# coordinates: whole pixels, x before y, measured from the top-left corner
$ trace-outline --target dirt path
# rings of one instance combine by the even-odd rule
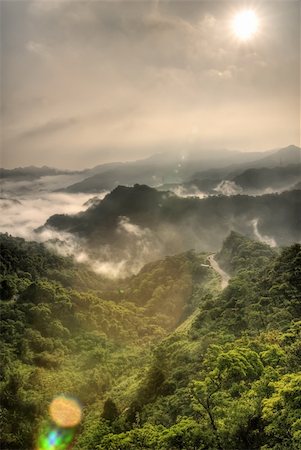
[[[223,289],[227,287],[229,283],[230,276],[220,267],[218,263],[214,258],[215,254],[211,254],[208,258],[208,260],[212,268],[220,275],[221,279],[221,288]]]
[[[211,254],[207,259],[211,267],[220,275],[221,279],[221,288],[223,289],[227,287],[229,283],[230,276],[222,269],[221,268],[218,263],[214,258],[215,254]],[[199,310],[197,307],[196,310],[183,322],[177,327],[176,331],[181,333],[186,332],[187,332],[191,325],[193,321],[197,316],[199,314]]]

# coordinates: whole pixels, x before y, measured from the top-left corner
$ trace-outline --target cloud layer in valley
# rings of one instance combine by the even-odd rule
[[[131,223],[127,217],[120,217],[119,225],[117,231],[130,245],[122,251],[116,253],[109,245],[103,245],[96,249],[93,255],[87,251],[85,240],[66,232],[53,229],[49,227],[42,227],[49,217],[55,214],[62,214],[73,215],[85,210],[106,196],[106,191],[93,196],[89,194],[71,194],[56,192],[49,192],[49,188],[65,183],[69,180],[69,176],[57,176],[53,177],[43,177],[39,180],[31,181],[5,181],[2,186],[2,195],[0,199],[0,207],[2,211],[0,219],[0,232],[27,239],[45,243],[47,247],[64,256],[72,256],[77,262],[88,264],[93,271],[109,278],[124,277],[138,272],[147,261],[162,257],[163,246],[150,230]]]
[[[51,237],[47,233],[38,235],[34,230],[44,224],[48,217],[55,213],[68,214],[75,214],[88,208],[83,204],[92,196],[89,194],[75,194],[53,193],[46,192],[36,195],[29,195],[17,198],[11,197],[1,197],[0,201],[2,212],[0,222],[0,232],[7,232],[15,236],[31,239],[45,241]]]

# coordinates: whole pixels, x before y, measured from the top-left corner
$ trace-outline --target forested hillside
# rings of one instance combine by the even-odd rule
[[[2,432],[1,449],[32,449],[40,426],[47,417],[47,405],[56,394],[65,393],[78,398],[84,407],[84,417],[74,440],[76,450],[133,450],[138,449],[181,450],[298,450],[301,445],[300,401],[301,363],[300,333],[301,249],[299,244],[276,250],[232,232],[215,258],[232,276],[228,287],[221,291],[218,276],[207,264],[207,255],[189,252],[146,265],[136,276],[120,281],[110,282],[90,272],[88,268],[53,254],[39,245],[1,234],[1,254],[2,362],[1,384]]]
[[[138,262],[142,264],[169,254],[180,253],[192,247],[203,251],[218,251],[223,241],[232,229],[245,235],[272,241],[281,246],[299,242],[301,238],[301,223],[298,212],[301,208],[301,198],[300,191],[292,191],[255,197],[245,195],[221,196],[214,196],[202,199],[196,198],[181,198],[170,192],[159,191],[146,185],[136,185],[132,187],[119,186],[111,192],[106,197],[83,212],[75,215],[54,215],[47,220],[45,227],[61,232],[68,232],[77,239],[81,239],[85,248],[94,259],[102,255],[109,255],[109,260],[116,263],[127,259],[129,267],[136,266]]]
[[[47,408],[47,404],[57,392],[69,392],[78,397],[86,407],[103,400],[103,396],[118,383],[136,378],[148,360],[150,346],[159,341],[171,331],[195,309],[194,290],[207,289],[206,283],[213,286],[216,281],[214,273],[201,265],[205,260],[205,255],[198,255],[190,252],[150,264],[134,277],[114,283],[97,276],[85,266],[76,264],[69,259],[60,257],[46,249],[43,245],[1,234],[1,325],[2,383],[1,399],[2,413],[2,449],[32,448],[32,440],[40,420]]]

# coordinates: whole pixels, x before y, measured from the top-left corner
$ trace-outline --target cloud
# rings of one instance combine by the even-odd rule
[[[43,44],[38,42],[30,41],[26,43],[26,50],[27,50],[32,53],[38,55],[39,57],[46,58],[50,56],[49,49]]]
[[[53,0],[49,1],[45,0],[34,0],[28,2],[28,13],[38,17],[55,13],[64,6],[64,3],[67,4],[68,0],[59,1]]]
[[[200,132],[195,142],[200,147],[228,147],[249,149],[284,146],[299,139],[298,79],[299,63],[298,42],[293,39],[299,26],[293,5],[272,4],[282,21],[282,28],[269,29],[268,39],[264,36],[246,46],[234,41],[227,25],[233,5],[227,2],[166,2],[34,1],[30,2],[4,2],[3,9],[2,51],[3,69],[3,150],[5,163],[10,166],[29,164],[48,164],[61,167],[80,167],[83,160],[89,165],[111,160],[127,160],[178,147],[188,150],[191,146],[191,129],[199,126]],[[270,19],[276,25],[277,17],[275,12]]]
[[[0,206],[5,209],[5,213],[0,216],[0,232],[6,232],[30,240],[30,239],[44,241],[55,237],[52,231],[51,237],[45,232],[38,235],[35,231],[38,227],[42,226],[50,216],[56,213],[61,214],[74,214],[87,209],[86,203],[90,198],[92,194],[70,194],[58,192],[51,192],[52,190],[62,188],[69,185],[71,183],[82,179],[82,175],[57,175],[41,177],[39,180],[24,180],[20,181],[10,180],[2,180]],[[104,192],[97,195],[100,200],[107,194]]]
[[[110,278],[124,277],[138,272],[147,261],[161,257],[163,246],[156,236],[148,228],[144,228],[133,223],[126,217],[120,217],[117,232],[121,240],[127,244],[116,251],[115,246],[99,245],[97,249],[88,249],[85,240],[66,232],[55,230],[49,227],[42,227],[49,217],[54,214],[62,214],[73,215],[85,210],[90,206],[91,194],[74,194],[55,192],[49,192],[49,189],[70,183],[71,178],[76,179],[74,175],[66,176],[55,176],[43,177],[39,180],[14,182],[15,181],[4,181],[0,206],[3,212],[0,218],[0,232],[6,233],[26,239],[45,243],[46,246],[64,256],[72,256],[77,262],[88,264],[93,271]],[[93,202],[104,198],[106,191],[93,196]]]
[[[99,274],[105,277],[113,279],[119,278],[123,278],[126,276],[130,273],[128,268],[127,267],[127,259],[126,261],[125,259],[118,262],[106,261],[96,261],[92,262],[91,266],[94,271]]]
[[[125,231],[127,234],[132,235],[139,238],[143,238],[149,236],[150,230],[146,229],[148,228],[143,229],[137,225],[130,222],[129,218],[125,217],[121,217],[119,223],[119,231]]]
[[[168,189],[172,192],[177,196],[183,198],[196,197],[202,199],[208,196],[207,194],[201,191],[195,186],[191,186],[188,188],[183,187],[185,186],[178,186]]]
[[[233,76],[233,68],[228,68],[224,70],[211,69],[207,71],[208,75],[208,76],[214,78],[212,79],[226,80],[230,80]]]
[[[254,219],[252,222],[253,231],[256,238],[261,242],[263,242],[272,247],[276,247],[277,245],[277,244],[274,238],[264,235],[261,234],[258,227],[259,221],[259,219]]]
[[[113,279],[118,278],[123,278],[137,273],[147,262],[161,258],[164,254],[164,246],[156,234],[149,229],[141,227],[133,223],[126,217],[123,216],[119,218],[119,223],[116,232],[120,236],[119,246],[115,247],[114,244],[98,244],[96,248],[92,249],[86,244],[85,240],[65,232],[58,231],[48,227],[42,228],[38,235],[38,239],[63,256],[72,256],[77,262],[86,264],[95,272],[105,277]]]
[[[220,194],[227,196],[230,196],[239,194],[243,192],[243,189],[239,186],[233,181],[227,180],[222,180],[213,190]]]
[[[38,179],[30,180],[23,180],[19,181],[14,179],[5,179],[1,180],[1,186],[2,196],[10,198],[18,197],[22,200],[23,197],[28,197],[29,194],[34,197],[38,197],[41,195],[47,194],[52,191],[64,188],[83,179],[83,174],[64,174],[62,175],[54,175],[44,176]]]
[[[55,119],[46,123],[41,124],[34,127],[24,132],[19,135],[19,139],[37,138],[46,134],[53,133],[72,127],[79,123],[79,119],[75,117],[68,117],[70,118]]]

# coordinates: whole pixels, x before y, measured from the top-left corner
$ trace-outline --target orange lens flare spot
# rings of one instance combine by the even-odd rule
[[[55,424],[63,428],[68,428],[77,426],[80,423],[82,415],[82,411],[80,406],[77,401],[71,398],[62,395],[55,398],[51,403],[49,408],[49,412],[51,417]]]

